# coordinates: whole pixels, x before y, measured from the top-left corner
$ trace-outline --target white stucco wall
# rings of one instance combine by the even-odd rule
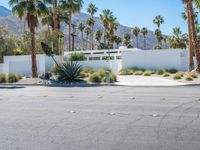
[[[188,57],[188,52],[184,50],[176,49],[168,49],[166,50],[158,50],[134,51],[126,50],[128,51],[122,51],[122,66],[123,68],[127,68],[136,67],[146,69],[159,69],[161,68],[170,69],[174,68],[178,70],[187,71]]]
[[[4,57],[4,64],[0,66],[0,68],[4,68],[0,70],[0,73],[18,73],[26,75],[30,75],[32,74],[32,70],[31,55],[25,55],[21,56],[8,56]],[[52,58],[48,57],[45,55],[37,55],[36,61],[37,59],[37,64],[38,74],[44,74],[46,72],[50,71],[52,66],[54,65]],[[55,55],[55,59],[59,61],[62,60],[62,57],[56,56]],[[1,67],[2,66],[4,67]]]
[[[112,50],[110,56],[115,59],[109,61],[107,60],[101,60],[105,57],[109,56],[108,51],[104,50],[103,53],[100,51],[87,51],[87,60],[78,62],[84,67],[88,67],[96,69],[105,68],[111,69],[112,71],[117,72],[123,68],[127,68],[136,67],[146,69],[159,69],[161,68],[170,69],[174,68],[178,70],[187,71],[188,69],[188,51],[178,49],[156,50],[148,50],[144,51],[136,49],[130,49],[124,50]],[[0,64],[0,73],[18,73],[26,75],[32,75],[31,66],[31,55],[26,55],[24,56],[8,56],[4,57],[4,64]],[[50,71],[54,64],[54,62],[51,58],[44,55],[37,55],[37,68],[39,74],[43,74],[46,72]],[[59,62],[64,60],[64,56],[55,56],[55,59]],[[96,60],[90,58],[100,58]],[[121,57],[122,59],[118,58]],[[66,61],[66,55],[65,58]]]
[[[112,60],[108,61],[104,60],[99,60],[95,61],[79,61],[78,63],[83,67],[87,67],[97,69],[106,68],[111,70],[116,73],[120,71],[122,67],[121,65],[121,63],[122,65],[121,60]]]

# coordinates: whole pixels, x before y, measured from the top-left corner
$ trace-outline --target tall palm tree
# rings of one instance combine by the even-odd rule
[[[82,48],[84,51],[84,33],[85,25],[82,23],[81,22],[78,26],[78,28],[81,32],[82,36]]]
[[[68,31],[69,41],[69,51],[71,51],[72,44],[71,41],[71,35],[72,19],[72,15],[75,13],[79,13],[81,8],[82,8],[83,2],[83,0],[60,0],[61,5],[62,9],[66,10],[69,16],[69,21],[68,23],[69,27]]]
[[[105,39],[107,39],[106,35],[107,36],[109,29],[109,23],[110,17],[113,17],[113,12],[111,10],[107,9],[106,9],[102,11],[102,14],[100,14],[100,19],[104,27],[104,46],[108,45],[107,44],[107,40]]]
[[[162,33],[160,29],[156,29],[154,35],[155,33],[155,35],[157,39],[157,47],[156,45],[157,48],[155,49],[159,48],[157,49],[161,49],[161,43],[163,39]]]
[[[91,17],[94,21],[94,15],[97,11],[98,9],[94,4],[90,3],[87,9],[87,11],[91,16]],[[91,44],[92,46],[92,51],[94,48],[94,42],[93,44],[94,40],[94,36],[93,38],[94,34],[94,24],[91,28],[92,30],[92,34],[91,32],[92,38],[91,36],[92,40]]]
[[[141,30],[142,36],[143,34],[143,38],[144,42],[143,40],[144,44],[143,42],[144,49],[146,49],[146,37],[148,33],[148,29],[145,27],[144,26]]]
[[[26,0],[22,1],[16,0],[10,0],[9,3],[9,4],[12,8],[12,11],[14,15],[17,15],[22,21],[22,19],[25,15],[27,22],[28,26],[30,30],[31,36],[31,41],[32,63],[32,74],[33,78],[36,78],[38,76],[37,71],[36,51],[35,40],[35,29],[38,25],[38,16],[39,18],[42,14],[47,12],[47,10],[46,6],[43,2],[42,0]]]
[[[115,32],[118,28],[119,24],[117,21],[117,18],[113,16],[110,16],[108,23],[109,25],[108,24],[109,29],[108,27],[109,31],[109,42],[110,44],[109,46],[112,50],[113,48],[113,41],[114,43],[113,39]]]
[[[86,50],[88,50],[88,46],[89,36],[91,34],[91,30],[90,27],[86,27],[85,29],[85,33],[87,37],[86,44]]]
[[[90,49],[93,50],[92,43],[93,45],[93,34],[92,36],[93,32],[92,34],[92,29],[94,25],[95,21],[91,18],[89,18],[86,22],[87,25],[91,28],[90,41]]]
[[[100,45],[101,39],[103,34],[101,30],[97,30],[95,34],[95,38],[99,45]]]
[[[190,50],[189,54],[190,60],[189,69],[192,70],[193,68],[193,54],[194,52],[196,56],[197,68],[196,70],[199,72],[200,72],[200,47],[199,47],[196,33],[195,20],[194,10],[193,7],[193,3],[195,3],[195,4],[198,9],[200,9],[200,0],[182,0],[182,1],[186,6],[187,10],[188,30],[188,38],[189,52]]]
[[[132,31],[136,39],[136,48],[138,48],[138,37],[140,32],[140,28],[136,27],[132,28]]]
[[[153,21],[153,23],[157,25],[158,29],[160,29],[161,24],[165,23],[164,22],[163,16],[162,18],[159,14],[158,17],[157,15]]]

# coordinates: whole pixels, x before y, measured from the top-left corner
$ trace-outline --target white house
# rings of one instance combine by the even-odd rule
[[[119,72],[123,68],[129,68],[136,67],[144,69],[158,69],[162,68],[169,69],[175,69],[183,71],[188,71],[188,50],[174,49],[150,50],[129,49],[122,47],[118,49],[108,50],[104,50],[82,51],[77,51],[77,53],[84,53],[86,60],[78,62],[84,67],[90,67],[95,69],[106,68],[110,69],[115,72]],[[18,73],[26,75],[31,75],[31,58],[30,54],[25,56],[4,56],[4,63],[0,65],[0,73]],[[51,58],[44,55],[37,55],[37,66],[39,74],[43,74],[46,72],[50,71],[54,63]],[[66,61],[68,55],[73,52],[65,52],[63,56],[55,56],[57,61]]]

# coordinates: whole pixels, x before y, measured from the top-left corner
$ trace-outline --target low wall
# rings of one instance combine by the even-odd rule
[[[87,61],[79,61],[79,64],[83,67],[88,67],[96,69],[107,68],[111,70],[116,73],[123,68],[127,68],[136,67],[146,69],[161,69],[159,68],[171,69],[173,68],[178,70],[187,71],[188,69],[188,51],[178,49],[158,50],[146,50],[144,51],[136,49],[128,49],[124,50],[115,50],[109,51],[111,56],[114,60],[105,60],[102,58],[109,56],[106,51],[100,52],[102,51],[92,51],[90,55],[88,51],[84,52],[87,53]],[[0,73],[18,73],[26,75],[32,75],[31,66],[31,55],[26,55],[24,56],[8,56],[4,57],[4,64],[0,64]],[[38,74],[43,74],[50,71],[54,64],[53,59],[44,55],[37,55],[37,64]],[[59,62],[65,60],[66,62],[66,56],[55,56],[55,59]]]
[[[127,68],[136,67],[146,69],[161,69],[159,68],[171,69],[173,68],[178,70],[187,71],[188,69],[188,51],[184,50],[176,49],[169,49],[167,50],[158,50],[134,51],[122,51],[122,66],[123,68]]]
[[[0,73],[17,73],[25,75],[31,75],[32,73],[32,68],[31,55],[24,55],[22,56],[6,56],[4,57],[4,61],[5,63],[0,65]],[[37,66],[38,74],[43,74],[51,70],[51,69],[54,64],[54,60],[53,62],[52,58],[48,57],[45,55],[37,55],[37,59],[36,57],[37,62]],[[55,58],[57,61],[61,61],[63,57],[59,56],[55,56]],[[1,69],[2,68],[4,69]]]

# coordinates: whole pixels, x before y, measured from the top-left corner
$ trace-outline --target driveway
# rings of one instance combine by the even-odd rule
[[[117,77],[118,81],[116,84],[116,85],[133,86],[174,86],[187,85],[187,83],[179,82],[174,80],[166,79],[168,78],[152,77],[153,76],[148,77],[144,76],[139,76],[127,75],[125,76],[119,76]]]

